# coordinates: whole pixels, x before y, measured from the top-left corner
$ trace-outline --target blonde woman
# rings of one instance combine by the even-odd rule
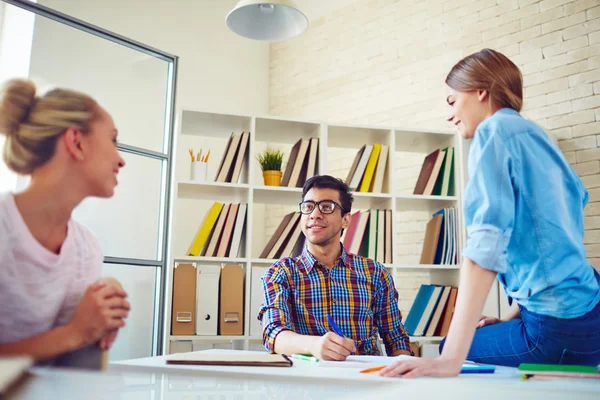
[[[600,363],[600,274],[587,263],[583,242],[584,226],[583,210],[588,200],[588,194],[580,179],[568,163],[559,149],[540,127],[520,115],[523,99],[522,76],[517,66],[500,53],[487,48],[463,59],[453,67],[446,79],[450,94],[446,99],[452,111],[449,121],[457,126],[462,138],[473,139],[469,156],[469,178],[464,197],[464,213],[468,236],[465,249],[455,313],[440,357],[432,360],[416,359],[398,363],[380,371],[383,376],[457,376],[465,359],[485,363],[517,367],[521,363],[569,364],[596,365]],[[502,285],[510,301],[518,303],[518,309],[503,320],[480,316],[486,298],[495,277]]]
[[[87,196],[111,197],[117,184],[117,173],[125,165],[116,148],[117,131],[110,115],[89,96],[71,90],[55,89],[43,96],[37,96],[34,83],[24,80],[11,80],[5,87],[0,104],[0,132],[6,136],[3,152],[4,163],[15,173],[31,176],[31,183],[26,190],[18,194],[0,193],[0,356],[29,355],[39,362],[50,361],[61,355],[96,344],[103,350],[108,349],[114,340],[118,329],[124,326],[130,308],[126,294],[114,280],[100,279],[103,257],[97,240],[90,232],[71,218],[74,208]]]

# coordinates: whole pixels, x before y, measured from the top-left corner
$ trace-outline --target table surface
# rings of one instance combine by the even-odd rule
[[[13,399],[83,399],[90,400],[110,398],[128,399],[179,400],[208,398],[223,399],[362,399],[374,396],[381,398],[400,398],[439,399],[448,395],[452,398],[496,400],[541,398],[545,400],[562,399],[600,399],[600,381],[554,379],[521,381],[514,368],[498,367],[495,374],[465,375],[448,379],[425,378],[409,379],[380,377],[376,374],[360,374],[357,368],[319,366],[318,363],[296,360],[292,368],[252,367],[230,367],[175,365],[166,364],[167,356],[162,356],[111,363],[106,373],[58,369],[33,368],[31,377],[14,390],[8,398]],[[219,352],[229,352],[226,350],[211,350]]]

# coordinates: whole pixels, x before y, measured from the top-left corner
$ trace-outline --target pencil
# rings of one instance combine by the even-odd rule
[[[361,370],[360,373],[367,373],[376,372],[381,370],[385,368],[387,366],[377,366],[379,367],[374,367]]]

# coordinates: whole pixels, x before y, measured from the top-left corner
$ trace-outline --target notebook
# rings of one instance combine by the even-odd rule
[[[591,366],[566,365],[521,363],[517,371],[518,374],[530,376],[551,377],[579,378],[594,379],[600,379],[600,373],[597,367]]]
[[[8,389],[22,377],[24,376],[27,370],[32,364],[33,360],[28,357],[2,357],[0,360],[0,395],[8,391]]]
[[[227,366],[246,366],[269,367],[291,367],[293,364],[292,360],[285,355],[279,354],[265,354],[261,353],[253,354],[227,354],[200,352],[182,353],[171,356],[166,360],[167,364],[202,365]]]

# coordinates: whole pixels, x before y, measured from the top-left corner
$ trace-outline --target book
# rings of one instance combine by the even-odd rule
[[[208,257],[212,257],[216,255],[216,249],[223,232],[223,228],[232,204],[225,204],[223,207],[211,236],[209,243],[202,255]]]
[[[383,189],[384,185],[384,181],[387,163],[389,145],[381,145],[380,155],[378,160],[375,173],[371,185],[370,192],[377,193],[381,193]]]
[[[370,212],[368,224],[368,241],[367,254],[367,258],[374,260],[376,260],[377,252],[377,217],[379,210],[373,208]]]
[[[224,366],[245,366],[268,367],[290,367],[294,364],[289,357],[283,354],[268,354],[257,352],[254,354],[213,353],[205,352],[195,352],[191,353],[182,353],[169,356],[166,360],[167,364],[201,365]]]
[[[298,154],[300,147],[302,143],[302,139],[299,139],[293,146],[290,152],[289,158],[288,158],[281,182],[279,186],[285,186],[285,187],[289,186],[290,179]]]
[[[378,210],[377,217],[377,244],[376,257],[376,261],[380,263],[385,263],[385,210]]]
[[[362,181],[358,190],[360,192],[367,192],[370,190],[376,166],[378,162],[381,149],[381,144],[373,144],[373,149],[367,163],[363,177]]]
[[[347,250],[348,251],[353,254],[359,254],[361,245],[362,241],[363,242],[370,213],[369,211],[364,211],[360,213],[354,234],[350,246]]]
[[[220,169],[217,177],[216,182],[227,182],[231,181],[233,170],[234,161],[240,144],[241,134],[233,134],[229,143],[229,145],[224,156],[223,162]]]
[[[195,236],[186,253],[189,256],[198,256],[201,252],[220,214],[223,207],[223,203],[215,202],[211,208],[207,213]]]
[[[247,154],[249,138],[250,132],[242,132],[239,147],[236,158],[235,157],[235,162],[231,178],[228,182],[237,183],[239,180],[240,174]]]
[[[424,241],[420,260],[420,264],[433,264],[435,255],[440,235],[441,226],[443,218],[443,215],[436,215],[427,223]]]
[[[281,234],[277,239],[273,247],[267,256],[268,260],[269,259],[277,258],[280,253],[281,255],[282,248],[287,242],[289,239],[289,237],[295,227],[299,222],[301,216],[300,212],[294,212],[287,225]]]
[[[440,172],[441,167],[444,161],[445,155],[445,150],[440,150],[438,154],[432,169],[431,174],[428,181],[426,186],[423,192],[423,195],[432,195],[435,184]]]
[[[311,138],[310,141],[308,153],[308,160],[305,179],[304,179],[303,183],[310,178],[317,175],[318,155],[319,138]]]
[[[357,153],[350,169],[347,177],[345,182],[349,187],[351,182],[359,162],[366,146],[362,146]]]
[[[437,328],[434,335],[437,336],[446,336],[448,333],[455,307],[458,289],[457,287],[452,287],[445,307],[443,312],[443,316],[441,324]]]
[[[534,376],[547,377],[581,378],[588,379],[600,379],[600,373],[597,367],[593,366],[569,365],[540,364],[528,363],[521,363],[517,370],[517,374]]]
[[[226,144],[225,149],[221,157],[221,159],[219,163],[219,167],[217,171],[217,173],[215,177],[215,182],[218,182],[218,178],[221,173],[221,171],[223,168],[224,163],[230,148],[234,134],[233,132],[232,132]]]
[[[433,264],[444,264],[447,244],[448,239],[446,234],[447,224],[448,226],[446,213],[447,209],[439,209],[433,216],[434,217],[439,215],[442,216],[440,226],[440,235],[438,238]]]
[[[393,263],[392,235],[393,234],[392,227],[393,223],[392,216],[392,210],[384,210],[385,216],[385,231],[384,235],[385,243],[385,258],[384,256],[385,263]]]
[[[229,247],[231,242],[231,238],[238,211],[240,204],[231,204],[225,223],[223,227],[223,233],[219,241],[218,247],[216,253],[216,257],[226,257],[228,252]]]
[[[349,191],[355,191],[359,188],[362,181],[369,158],[373,149],[373,145],[365,145],[361,155],[360,161],[358,163],[349,186]]]
[[[428,327],[425,333],[425,336],[434,336],[442,320],[443,313],[451,291],[451,286],[444,286],[438,302],[436,306],[432,317]]]
[[[422,284],[412,305],[404,323],[406,330],[409,335],[414,335],[417,329],[417,327],[421,319],[430,299],[435,288],[433,285]]]
[[[437,149],[425,157],[417,182],[414,189],[413,194],[424,194],[425,189],[432,173],[434,166],[440,153],[440,149]]]
[[[439,286],[433,286],[433,289],[426,305],[424,309],[418,324],[413,333],[414,336],[423,336],[425,333],[433,316],[433,314],[439,300],[443,287]]]
[[[295,214],[295,212],[292,212],[284,216],[278,227],[263,250],[259,257],[262,258],[267,258],[273,247],[287,226],[290,220]]]
[[[287,187],[302,187],[306,176],[306,171],[307,167],[308,159],[307,153],[309,144],[309,140],[301,139],[301,143],[295,161],[290,177]]]
[[[351,215],[351,219],[348,228],[345,229],[343,236],[341,239],[345,249],[348,251],[350,249],[360,217],[360,210]]]
[[[246,216],[247,204],[240,204],[236,219],[235,225],[232,237],[231,244],[230,248],[227,254],[228,257],[238,257],[241,246],[242,238],[243,231],[245,226]]]

